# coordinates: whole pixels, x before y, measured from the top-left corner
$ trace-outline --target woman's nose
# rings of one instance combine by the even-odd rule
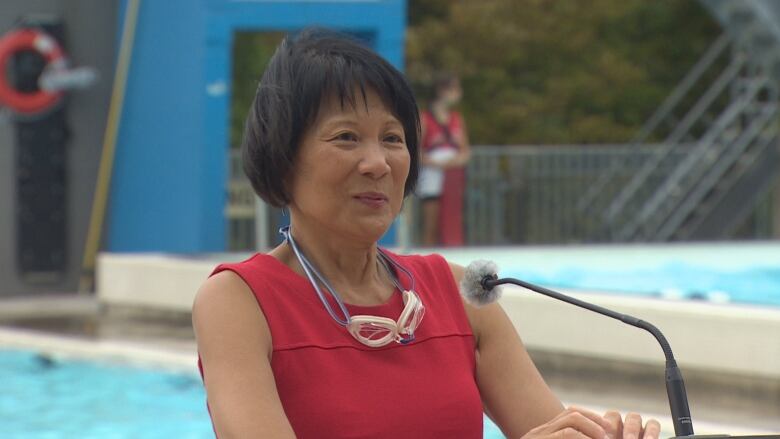
[[[359,164],[359,170],[361,174],[377,179],[382,177],[390,172],[390,166],[387,159],[387,152],[381,143],[375,141],[365,144],[363,148],[361,148],[363,154]]]

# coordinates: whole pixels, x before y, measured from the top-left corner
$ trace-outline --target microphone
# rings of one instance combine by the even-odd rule
[[[469,264],[460,283],[460,290],[463,297],[470,303],[478,307],[486,305],[496,301],[501,295],[499,285],[506,284],[513,284],[561,301],[580,307],[620,321],[627,324],[650,332],[660,344],[666,359],[666,386],[675,433],[676,437],[694,435],[693,427],[686,393],[682,375],[674,357],[669,343],[659,329],[653,325],[640,319],[593,304],[520,280],[512,278],[498,278],[496,264],[490,261],[478,260]]]

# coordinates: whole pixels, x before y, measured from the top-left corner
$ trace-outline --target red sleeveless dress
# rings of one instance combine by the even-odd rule
[[[403,345],[395,343],[379,348],[368,347],[358,342],[328,314],[309,281],[270,255],[257,254],[240,263],[219,265],[214,271],[233,270],[248,284],[254,294],[270,328],[273,348],[271,364],[280,400],[297,438],[482,438],[483,408],[476,382],[475,342],[458,290],[448,264],[441,256],[401,256],[388,253],[415,277],[415,289],[427,310],[413,342]],[[387,303],[377,306],[346,306],[351,315],[366,314],[397,319],[403,307],[402,296],[397,291]],[[409,288],[409,280],[401,273],[399,279],[404,288]],[[201,375],[208,374],[198,359]],[[333,309],[340,313],[333,301]]]

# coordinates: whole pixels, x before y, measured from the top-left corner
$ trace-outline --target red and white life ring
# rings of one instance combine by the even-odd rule
[[[7,65],[13,55],[21,51],[30,50],[38,52],[47,62],[46,68],[65,68],[67,62],[63,50],[54,38],[38,30],[26,28],[11,31],[0,39],[0,104],[6,106],[19,113],[28,114],[34,114],[47,110],[58,102],[62,96],[62,91],[39,90],[31,93],[21,92],[13,87],[8,81],[7,74]]]

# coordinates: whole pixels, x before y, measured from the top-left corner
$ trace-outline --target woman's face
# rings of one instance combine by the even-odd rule
[[[459,80],[455,79],[451,83],[439,90],[439,99],[443,102],[449,106],[453,106],[459,103],[462,97],[462,89]]]
[[[329,97],[323,101],[316,120],[304,133],[289,183],[291,198],[290,206],[294,223],[303,223],[336,233],[340,236],[350,236],[359,242],[375,242],[385,233],[400,210],[404,196],[404,189],[410,166],[410,157],[402,124],[387,109],[374,90],[367,89],[365,103],[360,92],[356,92],[356,103],[354,107],[346,101],[343,106],[337,97]]]

